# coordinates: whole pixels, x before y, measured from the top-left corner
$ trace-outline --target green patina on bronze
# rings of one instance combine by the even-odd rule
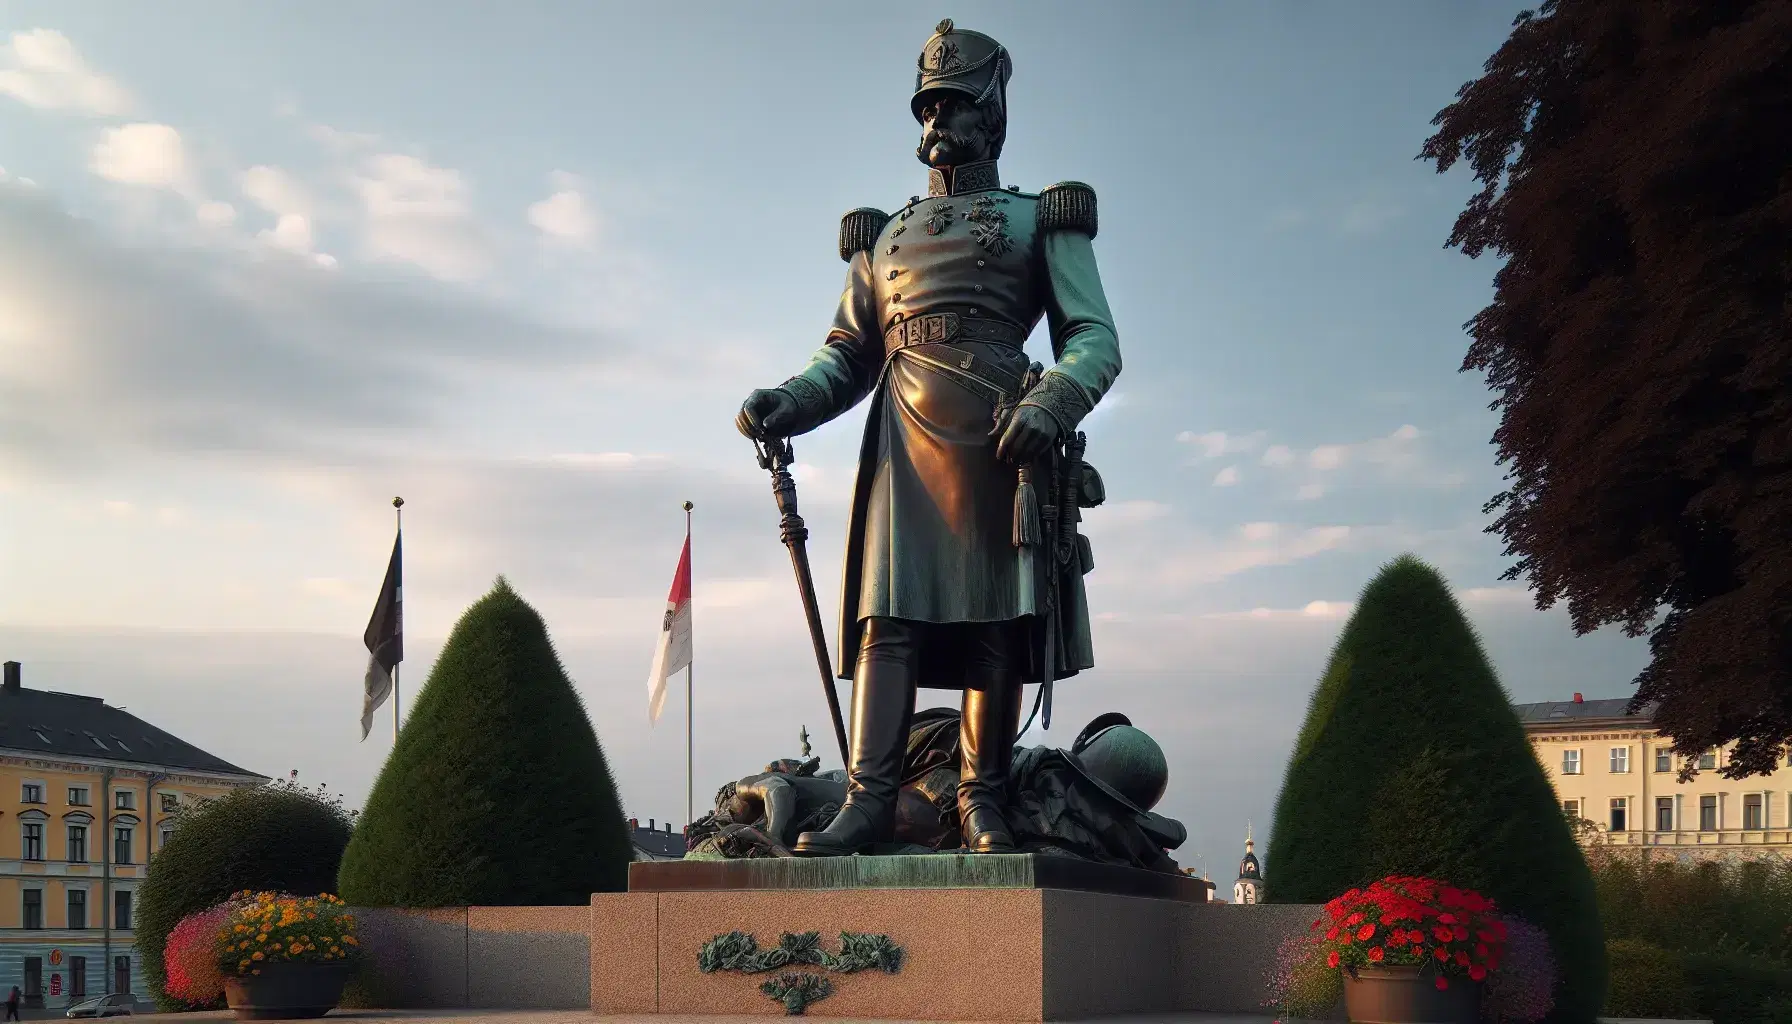
[[[840,951],[834,954],[822,946],[819,932],[783,933],[776,948],[761,949],[752,934],[738,930],[715,936],[700,947],[697,957],[699,970],[705,974],[726,971],[754,974],[794,967],[813,966],[844,975],[874,969],[891,975],[900,972],[905,952],[886,935],[840,932]],[[787,1015],[802,1015],[808,1006],[832,994],[834,986],[823,976],[805,971],[786,971],[760,985],[761,992],[785,1005]]]

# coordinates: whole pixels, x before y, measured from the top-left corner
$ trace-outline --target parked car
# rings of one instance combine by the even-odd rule
[[[99,1018],[132,1015],[144,1011],[135,996],[129,993],[116,993],[86,1000],[72,1005],[65,1012],[65,1018]]]

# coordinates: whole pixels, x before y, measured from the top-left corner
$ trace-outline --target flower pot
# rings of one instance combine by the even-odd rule
[[[1479,1019],[1481,984],[1451,977],[1448,989],[1437,990],[1435,975],[1425,974],[1416,966],[1359,967],[1353,976],[1348,970],[1344,976],[1344,996],[1348,1019],[1355,1024],[1474,1024]]]
[[[262,966],[260,974],[225,978],[227,1003],[239,1020],[311,1019],[321,1017],[337,1006],[350,975],[349,965],[345,962],[321,963],[269,963]]]

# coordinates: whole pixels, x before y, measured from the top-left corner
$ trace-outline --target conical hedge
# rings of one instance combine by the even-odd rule
[[[594,892],[624,890],[633,847],[603,751],[537,613],[500,578],[492,591],[470,607],[458,622],[411,711],[369,798],[342,860],[338,894],[352,906],[580,905]]]
[[[1398,873],[1431,876],[1480,891],[1502,908],[1547,931],[1560,967],[1555,1020],[1578,1024],[1596,1019],[1607,987],[1603,935],[1591,873],[1508,699],[1466,618],[1439,573],[1413,557],[1403,556],[1383,568],[1364,590],[1312,698],[1278,800],[1268,858],[1268,898],[1277,903],[1321,903],[1380,877]]]

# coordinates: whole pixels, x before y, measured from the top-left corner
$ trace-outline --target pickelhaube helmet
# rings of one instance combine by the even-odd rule
[[[1005,87],[1012,73],[1012,62],[1007,50],[994,39],[981,33],[957,28],[951,19],[944,19],[936,26],[935,33],[928,39],[918,60],[915,92],[911,100],[911,109],[918,122],[928,94],[943,90],[955,91],[966,95],[979,105],[993,101],[1005,107]]]
[[[1119,713],[1110,713],[1098,717],[1087,726],[1072,744],[1072,752],[1090,775],[1104,783],[1140,809],[1148,811],[1160,801],[1167,787],[1168,777],[1167,761],[1161,748],[1151,736],[1132,725],[1127,717]]]

